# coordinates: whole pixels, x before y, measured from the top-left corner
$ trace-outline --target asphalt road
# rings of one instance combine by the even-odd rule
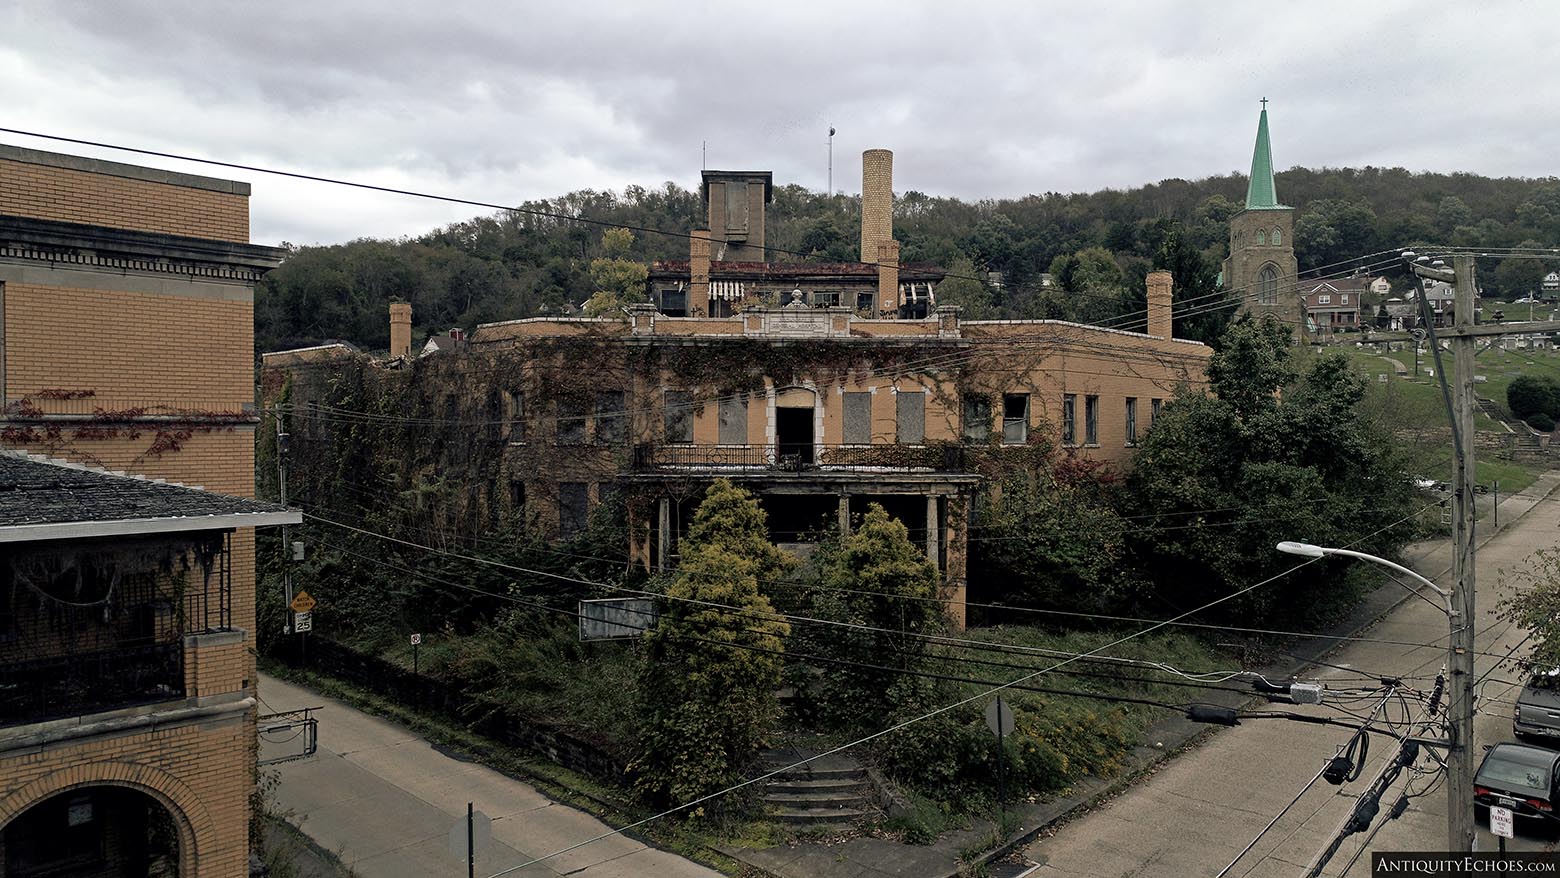
[[[1317,781],[1268,832],[1261,832],[1352,735],[1351,731],[1280,720],[1248,720],[1242,726],[1220,731],[1196,749],[1167,763],[1144,781],[1030,846],[1025,854],[1042,865],[1032,875],[1099,878],[1216,876],[1260,832],[1258,843],[1227,873],[1231,876],[1300,876],[1352,811],[1358,795],[1395,749],[1387,738],[1376,737],[1362,779],[1339,787]],[[1355,641],[1322,659],[1336,667],[1317,666],[1300,676],[1325,681],[1330,690],[1372,685],[1379,676],[1402,677],[1407,686],[1428,690],[1445,661],[1448,626],[1444,612],[1428,602],[1410,598],[1361,637],[1426,644],[1423,648]],[[1482,546],[1477,555],[1478,650],[1502,656],[1526,634],[1497,618],[1497,602],[1513,587],[1500,573],[1519,570],[1533,551],[1560,543],[1560,492],[1534,505],[1560,478],[1551,473],[1500,511],[1504,520],[1522,504],[1532,510]],[[1415,765],[1426,773],[1402,776],[1383,798],[1388,805],[1405,789],[1420,793],[1401,818],[1386,823],[1374,836],[1351,835],[1328,863],[1323,875],[1369,876],[1371,851],[1445,850],[1447,835],[1445,784],[1436,780],[1429,757]],[[1487,745],[1512,739],[1510,716],[1517,670],[1509,665],[1492,669],[1494,658],[1478,657],[1475,673],[1488,673],[1474,732],[1478,759]],[[1411,558],[1411,567],[1443,585],[1448,584],[1449,544]],[[1508,850],[1554,850],[1554,836],[1530,832],[1519,823],[1519,836]],[[1350,719],[1372,710],[1374,701],[1362,700],[1305,710]],[[1416,717],[1423,705],[1395,699],[1385,708],[1387,718],[1399,724]],[[1480,832],[1480,849],[1496,849],[1487,827]]]
[[[466,864],[449,853],[451,827],[464,820],[468,801],[491,819],[491,847],[477,856],[477,876],[488,876],[609,831],[608,827],[590,815],[547,798],[528,785],[480,765],[446,755],[404,728],[272,677],[261,674],[259,692],[268,713],[318,706],[320,747],[316,756],[275,766],[280,779],[272,798],[285,817],[322,847],[334,853],[361,878],[420,878],[467,875]],[[715,871],[619,835],[508,874],[530,878],[546,878],[563,874],[584,878],[626,878],[651,875],[672,878],[719,878]],[[261,757],[295,753],[298,739],[262,734]]]

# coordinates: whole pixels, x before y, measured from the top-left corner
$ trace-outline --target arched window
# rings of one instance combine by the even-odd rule
[[[1273,305],[1278,303],[1277,290],[1277,273],[1273,265],[1269,264],[1263,267],[1258,276],[1257,282],[1258,304]]]
[[[1266,236],[1264,230],[1259,229],[1256,233],[1256,244],[1263,247],[1266,243]]]
[[[1282,242],[1282,234],[1281,229],[1275,228],[1272,233],[1271,242],[1273,246],[1281,246]]]

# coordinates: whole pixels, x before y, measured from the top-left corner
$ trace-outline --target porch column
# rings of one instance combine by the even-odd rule
[[[935,568],[939,567],[939,549],[940,537],[938,496],[933,494],[927,496],[926,501],[926,552],[929,560]]]
[[[838,524],[841,536],[849,535],[850,531],[850,495],[842,492],[839,496],[838,517]]]
[[[659,520],[657,568],[660,572],[666,572],[670,566],[670,555],[672,534],[670,497],[662,497],[659,501]]]
[[[946,548],[946,562],[942,580],[942,596],[946,603],[946,612],[957,630],[965,629],[967,614],[967,585],[966,578],[967,524],[969,501],[968,495],[962,491],[947,498],[947,516],[945,532]]]

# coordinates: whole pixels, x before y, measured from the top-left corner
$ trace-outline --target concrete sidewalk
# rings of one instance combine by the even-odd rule
[[[444,754],[406,729],[262,673],[258,690],[268,712],[318,706],[320,748],[314,758],[275,766],[281,781],[274,794],[275,804],[293,824],[363,878],[425,878],[429,876],[464,876],[467,869],[448,852],[450,828],[464,819],[468,800],[492,819],[492,846],[477,857],[477,875],[487,876],[610,831],[596,817],[551,800],[528,785],[483,766]],[[678,878],[717,878],[718,872],[619,835],[508,874],[536,878],[566,874],[588,878],[626,878],[651,875]]]

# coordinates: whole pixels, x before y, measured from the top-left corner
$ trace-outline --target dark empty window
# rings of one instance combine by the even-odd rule
[[[563,399],[558,402],[557,442],[561,445],[582,444],[585,440],[586,409],[584,404],[577,400]]]
[[[1137,444],[1137,398],[1128,397],[1125,401],[1125,442],[1128,446]]]
[[[509,497],[511,508],[516,514],[523,514],[526,498],[526,486],[524,481],[516,479],[509,482]]]
[[[1064,394],[1062,404],[1062,422],[1061,427],[1062,443],[1068,445],[1076,444],[1076,394]]]
[[[915,445],[923,444],[925,436],[926,393],[920,390],[896,392],[896,417],[897,439],[898,444]]]
[[[859,292],[856,297],[856,301],[855,308],[858,314],[869,317],[875,317],[875,293],[871,292]]]
[[[668,443],[693,443],[693,413],[691,392],[667,390],[664,395],[664,440]]]
[[[560,536],[565,539],[569,539],[583,532],[587,526],[589,507],[588,483],[559,483],[559,520]]]
[[[599,444],[617,444],[625,440],[626,431],[625,394],[621,391],[605,391],[597,393],[595,401],[595,420],[594,441]]]
[[[745,445],[747,441],[747,399],[743,397],[729,397],[720,399],[718,407],[718,442],[723,445]]]
[[[1003,443],[1011,445],[1027,443],[1030,411],[1030,395],[1024,392],[1004,395],[1003,426]]]
[[[1162,399],[1155,398],[1151,400],[1151,415],[1150,426],[1156,423],[1160,415],[1162,404]]]
[[[868,392],[844,392],[842,396],[842,443],[847,444],[856,444],[863,445],[871,443],[871,404],[872,394]]]
[[[809,297],[812,304],[818,307],[837,307],[840,303],[840,292],[836,290],[832,291],[814,291]]]
[[[519,442],[525,439],[525,416],[524,395],[521,391],[510,391],[509,396],[509,409],[508,413],[509,423],[508,439],[512,442]]]
[[[989,441],[991,431],[992,415],[991,401],[983,396],[964,396],[963,401],[963,434],[966,441],[974,443],[983,443]]]
[[[660,312],[666,316],[678,317],[687,316],[687,292],[683,289],[668,288],[660,291]]]
[[[1085,443],[1089,445],[1098,445],[1098,421],[1099,399],[1098,395],[1088,395],[1085,400]]]

